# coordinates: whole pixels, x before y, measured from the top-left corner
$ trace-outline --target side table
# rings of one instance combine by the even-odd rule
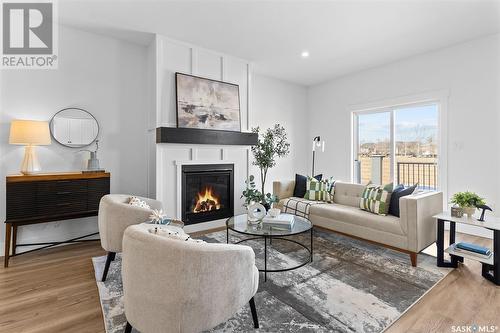
[[[479,221],[473,217],[469,218],[464,216],[460,218],[451,216],[450,212],[443,212],[434,216],[437,221],[437,267],[458,267],[458,262],[463,262],[464,258],[475,260],[481,262],[482,266],[482,276],[497,285],[500,285],[500,219],[498,218],[489,216],[484,222]],[[488,258],[482,258],[469,254],[455,251],[454,247],[455,241],[457,223],[488,229],[493,231],[493,244],[492,255]],[[450,225],[449,241],[450,247],[444,249],[444,228],[447,221]],[[444,253],[448,253],[451,257],[451,261],[444,260]]]

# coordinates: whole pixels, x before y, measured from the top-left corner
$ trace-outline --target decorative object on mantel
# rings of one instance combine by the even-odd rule
[[[71,148],[79,148],[91,145],[97,138],[99,133],[99,125],[96,119],[92,114],[85,110],[80,108],[66,108],[56,113],[52,118],[50,122],[50,129],[52,137],[61,145]]]
[[[453,195],[450,202],[456,205],[463,209],[464,213],[468,215],[469,218],[471,218],[477,208],[477,206],[486,204],[483,197],[482,198],[474,192],[467,191],[463,192],[458,192]]]
[[[181,73],[175,73],[176,89],[177,126],[183,128],[212,129],[241,132],[239,91],[239,86],[235,84],[194,76]]]
[[[287,140],[287,134],[285,128],[279,124],[275,124],[273,128],[269,128],[261,135],[259,127],[252,128],[252,132],[258,134],[259,138],[257,144],[251,147],[254,158],[253,165],[258,166],[260,170],[261,182],[261,192],[255,189],[254,177],[252,175],[246,182],[247,188],[243,193],[242,197],[246,197],[245,203],[247,204],[253,201],[258,202],[257,200],[260,196],[260,201],[268,210],[271,206],[271,205],[279,200],[276,196],[270,193],[265,193],[265,186],[268,170],[276,165],[276,158],[288,156],[290,145]]]
[[[35,146],[40,145],[51,145],[51,140],[48,123],[46,121],[24,120],[13,120],[10,127],[9,144],[20,145],[25,145],[25,152],[21,167],[21,173],[27,175],[36,173],[42,170],[36,155]]]
[[[322,142],[320,136],[317,136],[313,138],[312,149],[312,171],[311,175],[314,175],[315,173],[315,155],[316,149],[322,148],[321,149],[321,151],[324,152],[325,150],[325,143],[324,139]]]

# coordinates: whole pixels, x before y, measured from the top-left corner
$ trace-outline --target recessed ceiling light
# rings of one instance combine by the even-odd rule
[[[309,57],[309,52],[307,51],[302,51],[301,55],[304,59],[305,58]]]

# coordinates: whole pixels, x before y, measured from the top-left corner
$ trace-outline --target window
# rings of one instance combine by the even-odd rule
[[[439,134],[439,103],[426,103],[401,106],[389,107],[368,111],[353,112],[354,120],[354,150],[353,177],[355,182],[366,183],[370,181],[379,184],[384,184],[392,182],[408,186],[418,183],[419,189],[435,190],[439,188],[438,170],[439,160],[438,142]]]

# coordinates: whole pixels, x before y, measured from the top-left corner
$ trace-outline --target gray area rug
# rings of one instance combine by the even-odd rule
[[[365,242],[322,230],[316,230],[314,241],[314,258],[313,262],[296,270],[277,273],[268,273],[268,279],[265,283],[262,272],[258,292],[255,299],[261,329],[254,330],[249,307],[245,306],[229,320],[215,328],[210,332],[381,332],[385,329],[413,304],[451,271],[436,267],[435,258],[424,254],[419,255],[417,268],[412,268],[408,255]],[[126,321],[122,304],[121,258],[119,254],[111,265],[107,280],[103,283],[100,279],[105,262],[105,256],[93,258],[95,272],[107,333],[123,332]],[[307,256],[306,251],[293,243],[274,240],[271,248],[268,247],[268,266],[274,268],[281,268],[302,262]],[[255,250],[258,268],[263,267],[263,240],[245,242]],[[220,231],[201,237],[208,242],[226,242],[226,231]],[[291,238],[308,244],[309,236],[298,235]],[[231,243],[245,237],[242,235],[231,233]]]

